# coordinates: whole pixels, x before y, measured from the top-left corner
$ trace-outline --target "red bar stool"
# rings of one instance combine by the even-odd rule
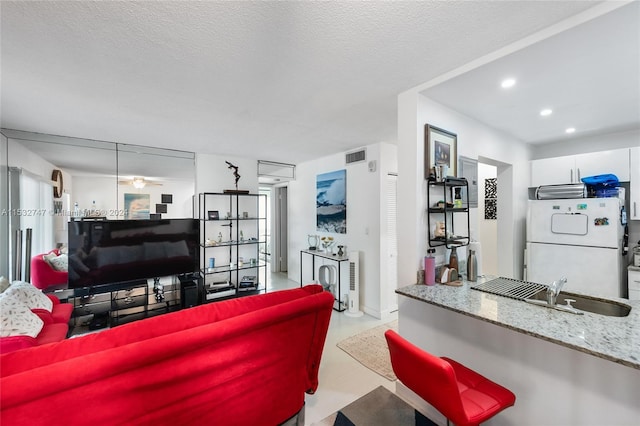
[[[401,382],[443,414],[450,421],[459,426],[468,425],[478,425],[508,407],[514,405],[516,397],[512,392],[459,363],[451,359],[437,357],[424,351],[406,340],[393,330],[388,330],[385,334],[390,352],[393,371]]]

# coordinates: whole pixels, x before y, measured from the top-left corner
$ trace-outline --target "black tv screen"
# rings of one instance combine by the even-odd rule
[[[196,272],[199,267],[199,222],[195,219],[160,219],[156,220],[99,220],[73,221],[69,223],[68,239],[69,249],[69,288],[76,288],[127,282],[144,279]]]

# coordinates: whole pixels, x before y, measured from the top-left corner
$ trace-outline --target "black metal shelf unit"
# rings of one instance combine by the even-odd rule
[[[460,200],[468,200],[468,181],[464,178],[458,178],[448,177],[443,181],[429,181],[427,192],[427,205],[428,239],[429,247],[434,247],[445,246],[446,248],[459,247],[468,245],[470,241],[470,230],[469,209],[468,205],[462,201],[457,202],[463,204],[456,204],[455,194],[457,190],[466,192],[466,197],[461,197]],[[454,215],[466,215],[465,219],[466,229],[458,229],[459,235],[455,229],[454,222],[460,223],[460,221],[454,221]],[[438,226],[438,222],[445,224],[443,229]]]
[[[267,268],[266,259],[261,259],[267,251],[267,199],[265,194],[223,193],[199,193],[199,215],[201,223],[201,274],[203,278],[202,303],[265,292],[267,287]]]
[[[180,285],[174,276],[171,283],[160,286],[160,294],[156,291],[158,287],[151,288],[147,280],[143,279],[129,282],[109,284],[72,289],[73,296],[69,300],[74,306],[73,316],[75,326],[88,324],[91,329],[93,323],[102,317],[100,328],[108,326],[115,326],[157,315],[177,311],[181,308]]]

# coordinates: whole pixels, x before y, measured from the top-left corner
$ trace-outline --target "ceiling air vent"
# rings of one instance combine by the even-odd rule
[[[366,149],[356,151],[352,152],[346,154],[346,164],[350,164],[358,162],[362,162],[366,160]]]

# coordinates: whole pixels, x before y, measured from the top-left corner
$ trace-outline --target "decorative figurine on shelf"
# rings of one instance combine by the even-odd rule
[[[317,248],[319,244],[319,236],[317,235],[313,235],[309,234],[308,237],[309,250],[317,250]]]
[[[321,237],[321,240],[324,250],[325,253],[329,253],[331,248],[335,243],[334,238],[330,236],[325,236]]]
[[[218,237],[218,243],[222,243],[222,234],[223,233],[219,232]]]
[[[235,178],[235,190],[224,190],[224,193],[241,194],[247,194],[250,192],[247,190],[239,190],[238,187],[238,182],[241,176],[238,172],[239,167],[233,164],[228,161],[224,161],[228,166],[229,169],[233,170],[233,174]]]
[[[436,227],[434,233],[434,237],[437,238],[445,238],[445,222],[443,221],[439,221],[436,223]]]
[[[240,241],[243,242],[244,242],[244,237],[243,232],[244,231],[240,230]]]
[[[241,176],[240,175],[238,172],[238,167],[227,161],[224,162],[228,165],[228,168],[233,170],[233,172],[235,179],[235,187],[237,191],[238,189],[238,182]]]
[[[344,255],[344,250],[343,252],[344,245],[338,245],[338,250],[337,255],[341,257]]]

